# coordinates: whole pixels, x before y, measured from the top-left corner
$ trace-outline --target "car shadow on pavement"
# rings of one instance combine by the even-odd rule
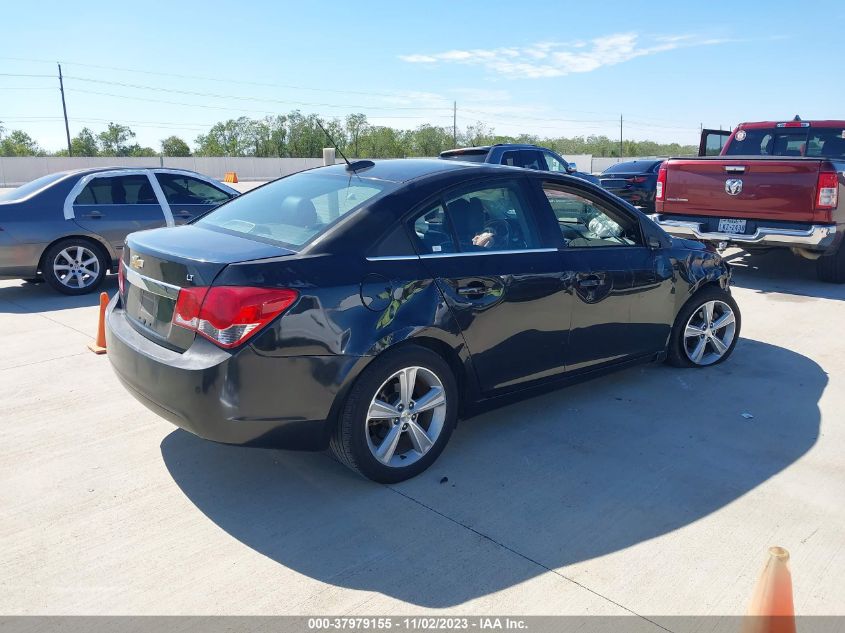
[[[730,361],[704,370],[685,370],[650,364],[513,404],[460,423],[443,455],[425,474],[396,486],[381,486],[362,480],[321,453],[299,453],[218,445],[177,430],[165,437],[160,447],[165,464],[177,485],[198,509],[234,538],[289,569],[331,585],[381,593],[420,606],[438,608],[453,606],[518,584],[545,572],[616,552],[692,524],[745,495],[798,460],[818,439],[820,419],[818,404],[829,378],[817,363],[788,349],[743,338]],[[756,528],[739,524],[727,538],[741,538],[742,531]]]
[[[35,284],[23,282],[8,282],[0,287],[0,313],[25,314],[56,311],[95,306],[99,304],[99,296],[101,292],[107,292],[111,298],[117,291],[117,275],[107,275],[100,287],[96,290],[87,294],[72,296],[61,294],[44,282]]]
[[[794,255],[786,250],[778,249],[767,252],[751,254],[744,251],[732,250],[725,253],[725,258],[732,266],[734,284],[739,287],[751,289],[763,293],[778,293],[799,297],[832,299],[845,301],[845,285],[833,284],[819,281],[816,274],[816,262]]]

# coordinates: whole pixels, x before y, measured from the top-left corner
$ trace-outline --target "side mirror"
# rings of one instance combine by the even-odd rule
[[[653,235],[648,235],[647,240],[647,244],[649,249],[653,250],[657,250],[661,248],[662,244],[660,240],[657,236]]]
[[[568,165],[568,169],[571,171],[577,171],[577,164],[574,162],[570,162],[566,165]]]

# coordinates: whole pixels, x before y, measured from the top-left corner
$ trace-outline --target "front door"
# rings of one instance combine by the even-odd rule
[[[176,172],[164,172],[156,171],[155,175],[169,205],[176,224],[184,224],[206,213],[222,203],[231,199],[231,195],[215,187],[206,181]]]
[[[652,253],[644,243],[638,217],[588,191],[547,181],[541,189],[556,218],[564,241],[560,254],[563,268],[572,271],[574,299],[567,369],[576,372],[603,366],[662,349],[667,335],[665,323],[668,316],[656,312],[667,311],[671,303],[662,295],[671,292],[670,281],[663,279],[658,282]]]
[[[483,392],[489,394],[511,390],[563,373],[568,344],[572,296],[566,292],[568,280],[553,242],[542,236],[522,178],[484,182],[452,191],[428,205],[412,221],[423,264],[436,282],[461,328]]]
[[[96,176],[89,181],[73,201],[74,221],[84,229],[100,236],[114,247],[119,255],[122,250],[125,237],[131,232],[166,226],[165,216],[156,196],[151,182],[146,172],[116,176]]]

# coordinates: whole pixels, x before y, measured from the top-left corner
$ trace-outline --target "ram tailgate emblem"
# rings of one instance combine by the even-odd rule
[[[742,191],[743,185],[743,181],[740,179],[727,179],[725,183],[725,192],[730,195],[734,196],[739,195]]]

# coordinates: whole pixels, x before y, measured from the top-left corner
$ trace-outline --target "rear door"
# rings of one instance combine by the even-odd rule
[[[453,190],[427,205],[412,218],[410,228],[414,233],[423,264],[436,282],[462,330],[483,392],[489,394],[510,390],[563,373],[568,342],[572,296],[566,292],[567,279],[547,227],[539,223],[531,202],[532,198],[522,179],[488,180]]]
[[[157,198],[153,184],[147,172],[140,171],[117,174],[97,175],[80,182],[71,193],[73,214],[74,221],[83,228],[104,238],[120,253],[127,234],[133,232],[167,225],[165,214]]]
[[[204,180],[184,174],[173,172],[156,171],[155,176],[169,205],[176,224],[184,224],[209,211],[232,198],[230,194]]]

